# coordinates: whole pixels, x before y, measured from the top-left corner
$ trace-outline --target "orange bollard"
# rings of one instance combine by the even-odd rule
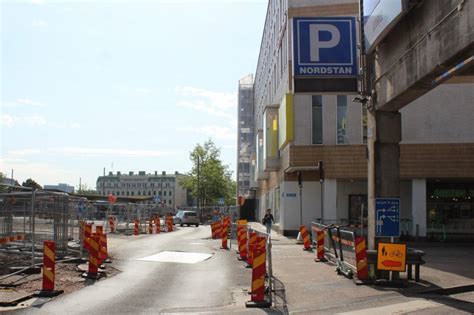
[[[113,216],[109,216],[108,223],[109,221],[110,233],[115,233],[115,218]]]
[[[86,250],[89,251],[90,249],[90,240],[92,233],[92,227],[93,223],[87,223],[85,224],[84,233],[84,241],[83,245]]]
[[[357,278],[360,280],[367,280],[369,277],[368,272],[367,255],[365,239],[364,237],[356,237],[355,242],[356,261],[357,269]]]
[[[248,256],[247,245],[247,239],[248,241],[247,234],[247,225],[241,225],[241,237],[239,243],[239,251],[240,259],[243,260],[247,260]]]
[[[135,219],[134,224],[134,234],[135,236],[139,235],[139,220],[137,219]]]
[[[303,239],[304,245],[304,246],[303,250],[307,251],[311,251],[312,250],[311,247],[309,235],[305,225],[301,225],[300,228],[300,232]]]
[[[99,245],[100,237],[96,234],[95,234],[91,236],[90,240],[90,244],[89,261],[88,271],[84,276],[88,277],[86,278],[96,279],[99,277],[99,273],[98,269],[99,265],[98,260],[99,260],[98,255],[99,257]]]
[[[158,235],[161,231],[160,228],[161,230],[160,226],[161,224],[160,220],[160,216],[158,214],[155,222],[156,226],[156,232]]]
[[[223,249],[228,249],[227,242],[228,244],[228,226],[224,224],[224,226],[221,231],[222,246],[220,247]]]
[[[111,261],[108,256],[107,241],[107,234],[103,233],[101,236],[100,241],[101,245],[100,249],[101,249],[100,253],[101,253],[100,257],[102,261],[102,262],[111,263]]]
[[[167,216],[166,223],[167,221],[167,230],[168,232],[172,232],[173,230],[173,218],[171,216]]]
[[[265,300],[265,285],[266,263],[266,253],[265,249],[258,246],[254,248],[252,256],[254,257],[253,261],[252,272],[251,298],[251,301],[246,303],[246,307],[268,307],[272,304]]]
[[[317,240],[316,247],[317,248],[316,253],[315,261],[318,262],[323,262],[327,261],[325,257],[324,246],[324,232],[325,231],[317,229],[319,230],[316,230],[316,236]]]
[[[153,220],[151,218],[149,219],[148,232],[149,234],[153,234]]]
[[[248,266],[246,267],[251,268],[253,264],[253,256],[254,248],[256,247],[257,239],[257,233],[255,232],[249,232],[248,253],[247,262]]]
[[[222,232],[222,225],[221,221],[216,221],[215,224],[215,228],[216,238],[217,240],[220,236],[221,238]]]
[[[44,241],[43,258],[43,275],[42,290],[50,292],[54,291],[55,279],[55,251],[56,247],[54,241]]]
[[[211,225],[211,229],[212,239],[216,239],[217,238],[216,229],[216,222],[212,222]]]

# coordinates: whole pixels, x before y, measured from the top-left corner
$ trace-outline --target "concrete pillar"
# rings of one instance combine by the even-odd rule
[[[416,225],[419,225],[418,236],[422,237],[426,237],[427,225],[426,199],[426,179],[412,179],[412,210],[413,224],[412,235],[416,237]]]
[[[376,221],[375,206],[375,198],[399,198],[400,193],[399,188],[400,183],[399,160],[400,152],[399,143],[401,140],[401,116],[399,112],[368,111],[368,149],[369,153],[368,170],[368,245],[369,249],[375,249],[375,226]]]
[[[323,185],[323,191],[324,213],[324,220],[337,220],[337,179],[325,179]]]

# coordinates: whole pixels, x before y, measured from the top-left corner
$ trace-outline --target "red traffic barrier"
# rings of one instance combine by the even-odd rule
[[[355,242],[355,248],[356,256],[357,278],[360,280],[368,280],[369,276],[368,274],[367,253],[365,239],[362,237],[356,237]]]
[[[255,246],[252,254],[253,258],[252,274],[251,297],[251,301],[246,302],[246,307],[270,307],[271,303],[265,300],[265,285],[266,263],[266,253],[265,249],[258,246]]]
[[[160,225],[161,225],[160,221],[160,217],[161,216],[157,215],[155,223],[156,225],[156,232],[158,235],[161,231],[161,229]]]
[[[309,234],[307,230],[305,225],[301,225],[300,228],[300,232],[303,239],[304,246],[303,250],[309,251],[312,250],[311,247],[310,239]]]
[[[115,233],[115,218],[113,216],[109,216],[108,220],[110,229],[110,233]]]
[[[153,220],[151,217],[149,220],[148,230],[148,234],[153,234]]]
[[[166,218],[167,228],[167,232],[172,232],[173,230],[173,217],[171,216],[167,216]]]
[[[92,227],[93,223],[85,223],[84,232],[84,241],[83,246],[88,252],[90,249],[90,240],[92,233]]]
[[[316,256],[315,261],[318,262],[323,262],[327,261],[325,257],[324,246],[324,231],[319,229],[317,230],[316,231],[316,236],[317,240],[316,247]]]
[[[221,231],[222,246],[220,247],[223,249],[228,249],[227,242],[228,244],[228,226],[224,224],[224,225]]]
[[[240,259],[243,260],[247,260],[248,256],[247,245],[247,239],[248,241],[247,234],[247,226],[245,225],[241,225],[241,232],[239,242],[239,251]]]
[[[98,279],[99,277],[99,269],[98,271],[99,263],[99,248],[100,236],[95,233],[95,234],[91,236],[90,241],[89,262],[88,267],[88,272],[82,275],[84,276],[91,279]]]
[[[139,235],[139,220],[137,219],[135,219],[134,224],[134,234],[135,236]]]
[[[55,281],[55,251],[56,247],[54,241],[44,241],[43,244],[44,245],[43,252],[43,274],[42,291],[54,291]]]
[[[247,266],[248,268],[252,267],[253,263],[253,256],[254,248],[256,247],[257,243],[257,233],[255,232],[249,232],[248,253],[247,262],[248,266]]]

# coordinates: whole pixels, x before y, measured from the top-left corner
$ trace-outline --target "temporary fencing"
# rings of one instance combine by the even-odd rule
[[[316,244],[317,252],[315,261],[323,261],[328,260],[335,264],[337,272],[351,278],[355,275],[360,280],[366,280],[368,276],[366,253],[366,243],[364,237],[358,237],[356,242],[356,232],[357,227],[350,227],[334,225],[327,225],[317,222],[312,222],[311,227],[313,235],[313,240],[316,240]]]

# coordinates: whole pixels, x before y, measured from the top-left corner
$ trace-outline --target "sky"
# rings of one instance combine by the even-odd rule
[[[221,150],[221,159],[235,174],[237,154],[237,97],[238,79],[255,72],[267,7],[267,0],[161,0],[98,1],[0,0],[0,34],[1,42],[0,81],[0,119],[1,145],[0,171],[10,177],[13,169],[13,176],[20,184],[30,177],[41,185],[52,185],[63,183],[78,187],[79,183],[95,190],[97,177],[109,172],[188,172],[191,168],[189,154],[197,144],[212,139]]]

